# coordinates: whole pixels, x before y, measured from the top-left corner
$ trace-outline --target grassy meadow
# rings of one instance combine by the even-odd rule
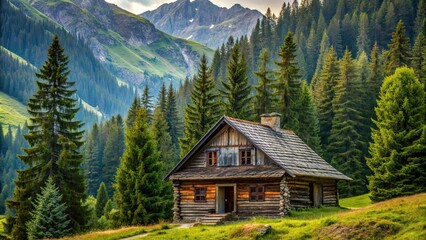
[[[342,207],[324,207],[299,211],[293,211],[291,215],[281,219],[254,218],[249,220],[232,222],[215,226],[207,226],[199,225],[189,228],[172,229],[177,225],[160,224],[149,226],[142,226],[128,227],[115,230],[99,231],[67,238],[65,240],[90,239],[118,239],[148,233],[148,235],[138,239],[184,240],[191,239],[197,240],[216,239],[268,239],[272,240],[285,239],[426,239],[426,193],[397,198],[379,203],[372,204],[367,194],[339,200]],[[265,225],[272,226],[270,233],[260,237],[257,231]]]
[[[187,229],[180,229],[165,231],[159,231],[148,235],[145,239],[250,239],[368,239],[426,239],[426,193],[411,196],[398,198],[370,205],[367,194],[353,198],[342,199],[342,204],[347,208],[337,208],[339,207],[312,209],[304,211],[293,211],[291,216],[281,219],[272,219],[256,218],[246,221],[231,223],[215,226],[197,226]],[[259,238],[257,231],[259,228],[267,224],[271,225],[272,229],[270,233],[264,236]]]
[[[0,92],[0,120],[3,124],[3,129],[4,133],[7,132],[8,126],[8,125],[12,125],[12,130],[16,130],[18,126],[19,125],[23,125],[26,120],[28,119],[27,107],[15,99],[6,94],[2,92]]]

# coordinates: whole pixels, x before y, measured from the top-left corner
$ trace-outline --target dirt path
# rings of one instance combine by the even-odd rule
[[[122,240],[132,240],[144,237],[150,234],[151,233],[146,233],[142,234],[126,238],[119,239]],[[185,223],[178,226],[178,227],[167,230],[167,231],[177,229],[185,228],[189,228],[193,226],[195,224],[193,223]]]

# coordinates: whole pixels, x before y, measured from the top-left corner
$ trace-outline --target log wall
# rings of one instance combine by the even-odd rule
[[[188,222],[197,221],[201,218],[209,213],[209,211],[215,210],[216,206],[216,187],[214,183],[206,183],[186,182],[182,182],[180,188],[180,199],[181,199],[179,207],[180,209],[180,216],[183,221]],[[199,201],[194,201],[194,195],[195,187],[206,187],[207,194],[206,195],[206,201],[203,202]]]
[[[280,199],[280,191],[279,182],[274,183],[258,183],[257,185],[264,185],[264,201],[249,201],[250,191],[250,186],[254,186],[257,184],[237,184],[237,214],[241,217],[260,216],[279,217]]]
[[[292,178],[288,177],[288,184],[290,191],[290,203],[292,208],[304,208],[312,206],[311,187],[311,183],[317,183],[322,184],[323,192],[323,197],[322,206],[338,206],[337,181],[332,179],[313,178],[305,177],[300,177]]]

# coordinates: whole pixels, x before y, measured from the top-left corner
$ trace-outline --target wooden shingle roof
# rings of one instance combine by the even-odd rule
[[[211,170],[205,170],[197,169],[198,173],[189,169],[179,170],[199,149],[211,139],[217,131],[227,124],[244,136],[256,147],[285,171],[276,171],[276,169],[271,169],[268,173],[268,169],[262,169],[263,166],[253,166],[253,169],[248,169],[252,172],[251,176],[256,177],[265,174],[271,174],[271,177],[277,175],[286,173],[293,177],[300,176],[305,176],[327,178],[342,180],[353,180],[341,173],[324,160],[309,147],[295,134],[291,131],[287,130],[274,131],[271,127],[257,123],[225,116],[223,116],[191,150],[174,168],[164,179],[177,179],[190,177],[195,179],[204,178],[216,178],[225,177],[230,174],[238,175],[238,169],[244,170],[240,167],[226,167],[220,168],[214,172],[210,172]],[[257,170],[260,175],[253,173]]]
[[[352,179],[339,172],[317,154],[298,137],[294,132],[287,130],[276,131],[267,126],[258,123],[254,123],[229,117],[225,117],[226,121],[236,130],[246,137],[257,147],[280,166],[289,174],[293,176],[307,176],[329,178],[344,180],[352,180]]]

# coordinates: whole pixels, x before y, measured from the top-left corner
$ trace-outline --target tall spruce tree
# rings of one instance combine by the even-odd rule
[[[96,199],[96,203],[95,208],[97,218],[100,218],[104,213],[104,209],[106,204],[109,199],[109,196],[107,192],[106,186],[104,182],[101,182],[101,183],[97,191]]]
[[[423,53],[426,49],[426,39],[422,32],[416,37],[412,50],[411,63],[410,68],[411,66],[414,70],[417,78],[421,78],[421,70],[423,62],[426,61],[426,60],[423,56]]]
[[[227,68],[228,69],[227,76],[227,81],[222,81],[223,90],[220,90],[223,99],[223,104],[226,115],[238,118],[247,119],[251,118],[251,110],[249,104],[251,100],[250,94],[251,92],[251,87],[249,84],[247,74],[247,65],[244,54],[241,53],[240,48],[237,42],[231,50],[231,56]]]
[[[83,165],[86,177],[87,189],[87,193],[90,195],[95,195],[97,189],[101,181],[102,177],[102,160],[100,157],[100,152],[101,150],[99,142],[100,135],[98,126],[95,122],[89,136],[86,144],[85,155],[85,160]]]
[[[115,175],[120,164],[120,159],[124,151],[124,130],[123,121],[120,115],[115,118],[113,117],[106,126],[108,126],[108,130],[109,132],[106,141],[105,147],[103,152],[102,165],[102,178],[98,181],[101,181],[105,183],[107,189],[108,195],[113,196],[113,184],[115,179]]]
[[[371,158],[366,159],[369,166],[373,172],[373,175],[369,177],[369,182],[370,198],[374,201],[380,201],[392,198],[426,191],[426,155],[424,154],[426,150],[426,122],[425,117],[426,113],[425,98],[425,93],[422,85],[415,75],[413,70],[406,67],[396,69],[395,74],[385,78],[381,88],[376,110],[377,120],[374,121],[376,127],[372,132],[372,141],[370,144],[370,150]]]
[[[41,188],[41,193],[37,195],[34,204],[34,210],[30,213],[31,217],[31,220],[27,222],[26,226],[28,231],[28,239],[32,240],[60,238],[68,235],[71,233],[69,216],[66,212],[67,205],[62,202],[62,196],[56,186],[52,177],[49,177],[45,186]]]
[[[273,93],[273,89],[274,81],[271,71],[267,69],[270,60],[269,51],[265,48],[261,51],[260,58],[260,66],[258,71],[253,73],[258,77],[258,84],[255,88],[256,92],[254,99],[254,111],[256,115],[256,119],[260,119],[260,115],[272,112],[275,104],[275,98]]]
[[[357,74],[356,68],[351,56],[350,50],[345,50],[344,56],[341,61],[339,75],[335,89],[335,96],[332,102],[334,116],[332,122],[332,127],[328,142],[328,152],[331,157],[331,164],[344,174],[352,178],[353,181],[339,183],[339,193],[343,196],[349,196],[358,195],[366,192],[366,182],[364,158],[362,150],[363,146],[362,137],[358,130],[362,121],[362,115],[356,108],[358,103],[356,98],[360,96],[360,80]]]
[[[158,105],[165,115],[166,115],[167,103],[167,89],[164,83],[163,82],[161,89],[159,93],[158,101]]]
[[[326,58],[324,60],[323,68],[320,76],[318,80],[317,85],[313,93],[317,109],[318,119],[319,119],[320,135],[321,144],[325,147],[329,146],[328,145],[328,140],[332,126],[332,122],[334,115],[332,104],[335,94],[334,86],[336,85],[337,80],[339,76],[339,67],[336,55],[332,46],[327,54]],[[330,159],[327,156],[326,159]]]
[[[299,74],[299,69],[295,61],[296,57],[296,44],[293,39],[293,34],[289,31],[283,42],[283,44],[278,55],[279,55],[279,61],[275,62],[278,67],[277,74],[277,81],[275,87],[278,98],[277,108],[283,117],[282,126],[297,132],[299,127],[299,114],[300,109],[299,100],[301,92],[301,82]]]
[[[79,170],[82,162],[82,157],[78,150],[82,144],[83,131],[79,130],[83,124],[73,119],[77,113],[76,100],[72,98],[76,91],[71,89],[75,83],[67,80],[69,72],[67,67],[68,57],[64,54],[64,50],[59,43],[59,38],[55,35],[48,51],[48,59],[36,75],[39,79],[37,83],[38,88],[37,93],[28,101],[28,111],[31,116],[31,125],[28,126],[30,132],[24,136],[31,147],[24,149],[26,154],[18,157],[30,167],[18,172],[18,177],[13,198],[7,202],[8,207],[16,212],[16,216],[9,216],[8,222],[13,224],[11,235],[13,239],[27,239],[26,223],[30,220],[30,212],[34,209],[29,200],[34,199],[48,178],[52,177],[60,192],[63,196],[63,201],[67,207],[66,211],[71,220],[70,226],[73,232],[81,231],[85,224],[85,210],[80,201],[85,197],[84,177]]]
[[[151,123],[153,115],[153,110],[152,97],[149,92],[148,84],[146,84],[144,90],[141,100],[141,106],[145,108],[147,112],[148,119],[148,123]]]
[[[175,165],[179,159],[179,157],[177,149],[170,147],[172,144],[170,135],[168,131],[167,121],[166,121],[163,113],[159,107],[157,107],[154,112],[153,120],[152,125],[152,131],[154,138],[157,142],[158,151],[160,152],[160,158],[163,164],[163,171],[160,177],[164,177],[166,173],[172,169]]]
[[[176,93],[174,89],[172,84],[170,82],[169,88],[167,92],[167,99],[165,112],[165,116],[168,126],[168,131],[172,139],[172,144],[177,150],[179,147],[179,142],[178,140],[181,134],[181,124],[178,115],[176,96]]]
[[[302,85],[300,100],[300,112],[302,113],[299,119],[299,128],[297,134],[305,143],[317,153],[321,155],[323,154],[321,147],[319,135],[319,123],[315,105],[311,92],[306,82],[303,80]]]
[[[409,66],[411,58],[410,45],[410,40],[408,36],[406,36],[404,25],[401,19],[397,25],[396,30],[392,34],[391,44],[388,45],[389,49],[385,54],[385,72],[386,76],[392,75],[396,68],[404,66]]]
[[[126,128],[131,128],[133,127],[133,123],[137,112],[142,105],[141,100],[138,96],[135,96],[131,106],[128,112],[126,119]]]
[[[185,108],[184,127],[184,138],[179,139],[181,152],[181,155],[184,156],[201,138],[212,126],[218,119],[218,108],[220,107],[216,92],[215,85],[212,75],[212,71],[208,66],[208,62],[206,57],[204,54],[201,58],[199,65],[198,73],[193,83],[193,87],[191,93],[191,103],[188,103]]]
[[[119,212],[120,224],[124,225],[147,224],[156,222],[161,219],[165,219],[167,210],[171,208],[169,199],[163,199],[165,189],[159,175],[161,171],[162,165],[159,159],[160,154],[157,149],[156,143],[148,126],[146,110],[142,108],[137,112],[133,127],[126,130],[126,149],[123,155],[119,169],[117,170],[115,198]]]

